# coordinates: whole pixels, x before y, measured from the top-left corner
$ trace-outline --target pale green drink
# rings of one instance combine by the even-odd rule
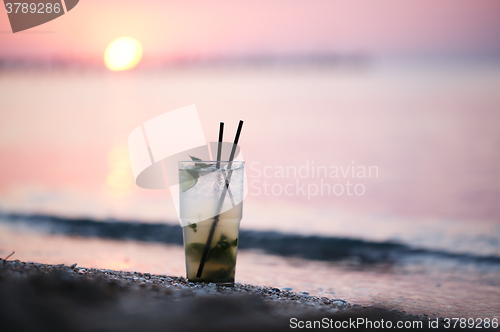
[[[182,228],[183,232],[186,260],[186,270],[188,280],[196,282],[208,282],[230,284],[234,282],[240,222],[242,217],[242,210],[244,162],[219,162],[219,169],[216,161],[197,161],[193,162],[179,162],[180,190],[180,217],[183,223],[189,225]],[[207,251],[204,265],[200,271],[200,263],[215,220],[216,222],[211,241]],[[228,179],[230,185],[225,185]]]

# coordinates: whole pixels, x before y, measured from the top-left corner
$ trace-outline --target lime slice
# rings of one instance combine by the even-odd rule
[[[183,192],[184,192],[196,185],[197,181],[197,178],[193,177],[190,173],[184,170],[179,172],[180,187],[182,191]]]

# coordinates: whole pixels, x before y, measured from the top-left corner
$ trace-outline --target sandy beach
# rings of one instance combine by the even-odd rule
[[[437,330],[498,329],[500,317],[500,81],[500,1],[484,0],[235,1],[217,0],[78,1],[6,2],[0,25],[0,332],[20,331],[217,332],[308,330]],[[231,287],[203,282],[236,281]]]
[[[343,299],[310,296],[304,293],[296,293],[282,289],[235,283],[235,287],[220,287],[213,284],[194,284],[182,277],[88,268],[71,265],[52,265],[1,259],[0,264],[0,320],[6,331],[161,331],[209,330],[268,331],[282,331],[319,322],[322,328],[334,328],[336,324],[365,320],[356,328],[363,330],[370,326],[364,325],[368,320],[375,324],[383,320],[386,324],[390,321],[394,326],[399,322],[410,324],[422,324],[422,330],[427,329],[429,320],[426,316],[409,315],[402,311],[360,306]]]

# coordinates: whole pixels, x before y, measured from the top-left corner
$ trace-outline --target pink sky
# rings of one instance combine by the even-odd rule
[[[378,56],[423,55],[500,55],[500,0],[315,0],[311,1],[269,0],[237,1],[223,0],[207,1],[195,0],[171,1],[149,0],[140,1],[122,0],[83,0],[69,13],[51,22],[17,34],[12,35],[6,12],[0,10],[0,58],[63,58],[101,61],[105,47],[114,39],[123,36],[135,37],[143,44],[146,61],[162,61],[166,59],[245,56],[280,56],[322,54],[365,54]]]

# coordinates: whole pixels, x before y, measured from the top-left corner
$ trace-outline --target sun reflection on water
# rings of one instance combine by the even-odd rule
[[[127,147],[123,146],[118,146],[113,148],[112,148],[108,154],[107,159],[109,170],[106,180],[107,185],[106,192],[113,197],[122,197],[130,194],[133,188],[133,176],[131,171],[129,155]]]

